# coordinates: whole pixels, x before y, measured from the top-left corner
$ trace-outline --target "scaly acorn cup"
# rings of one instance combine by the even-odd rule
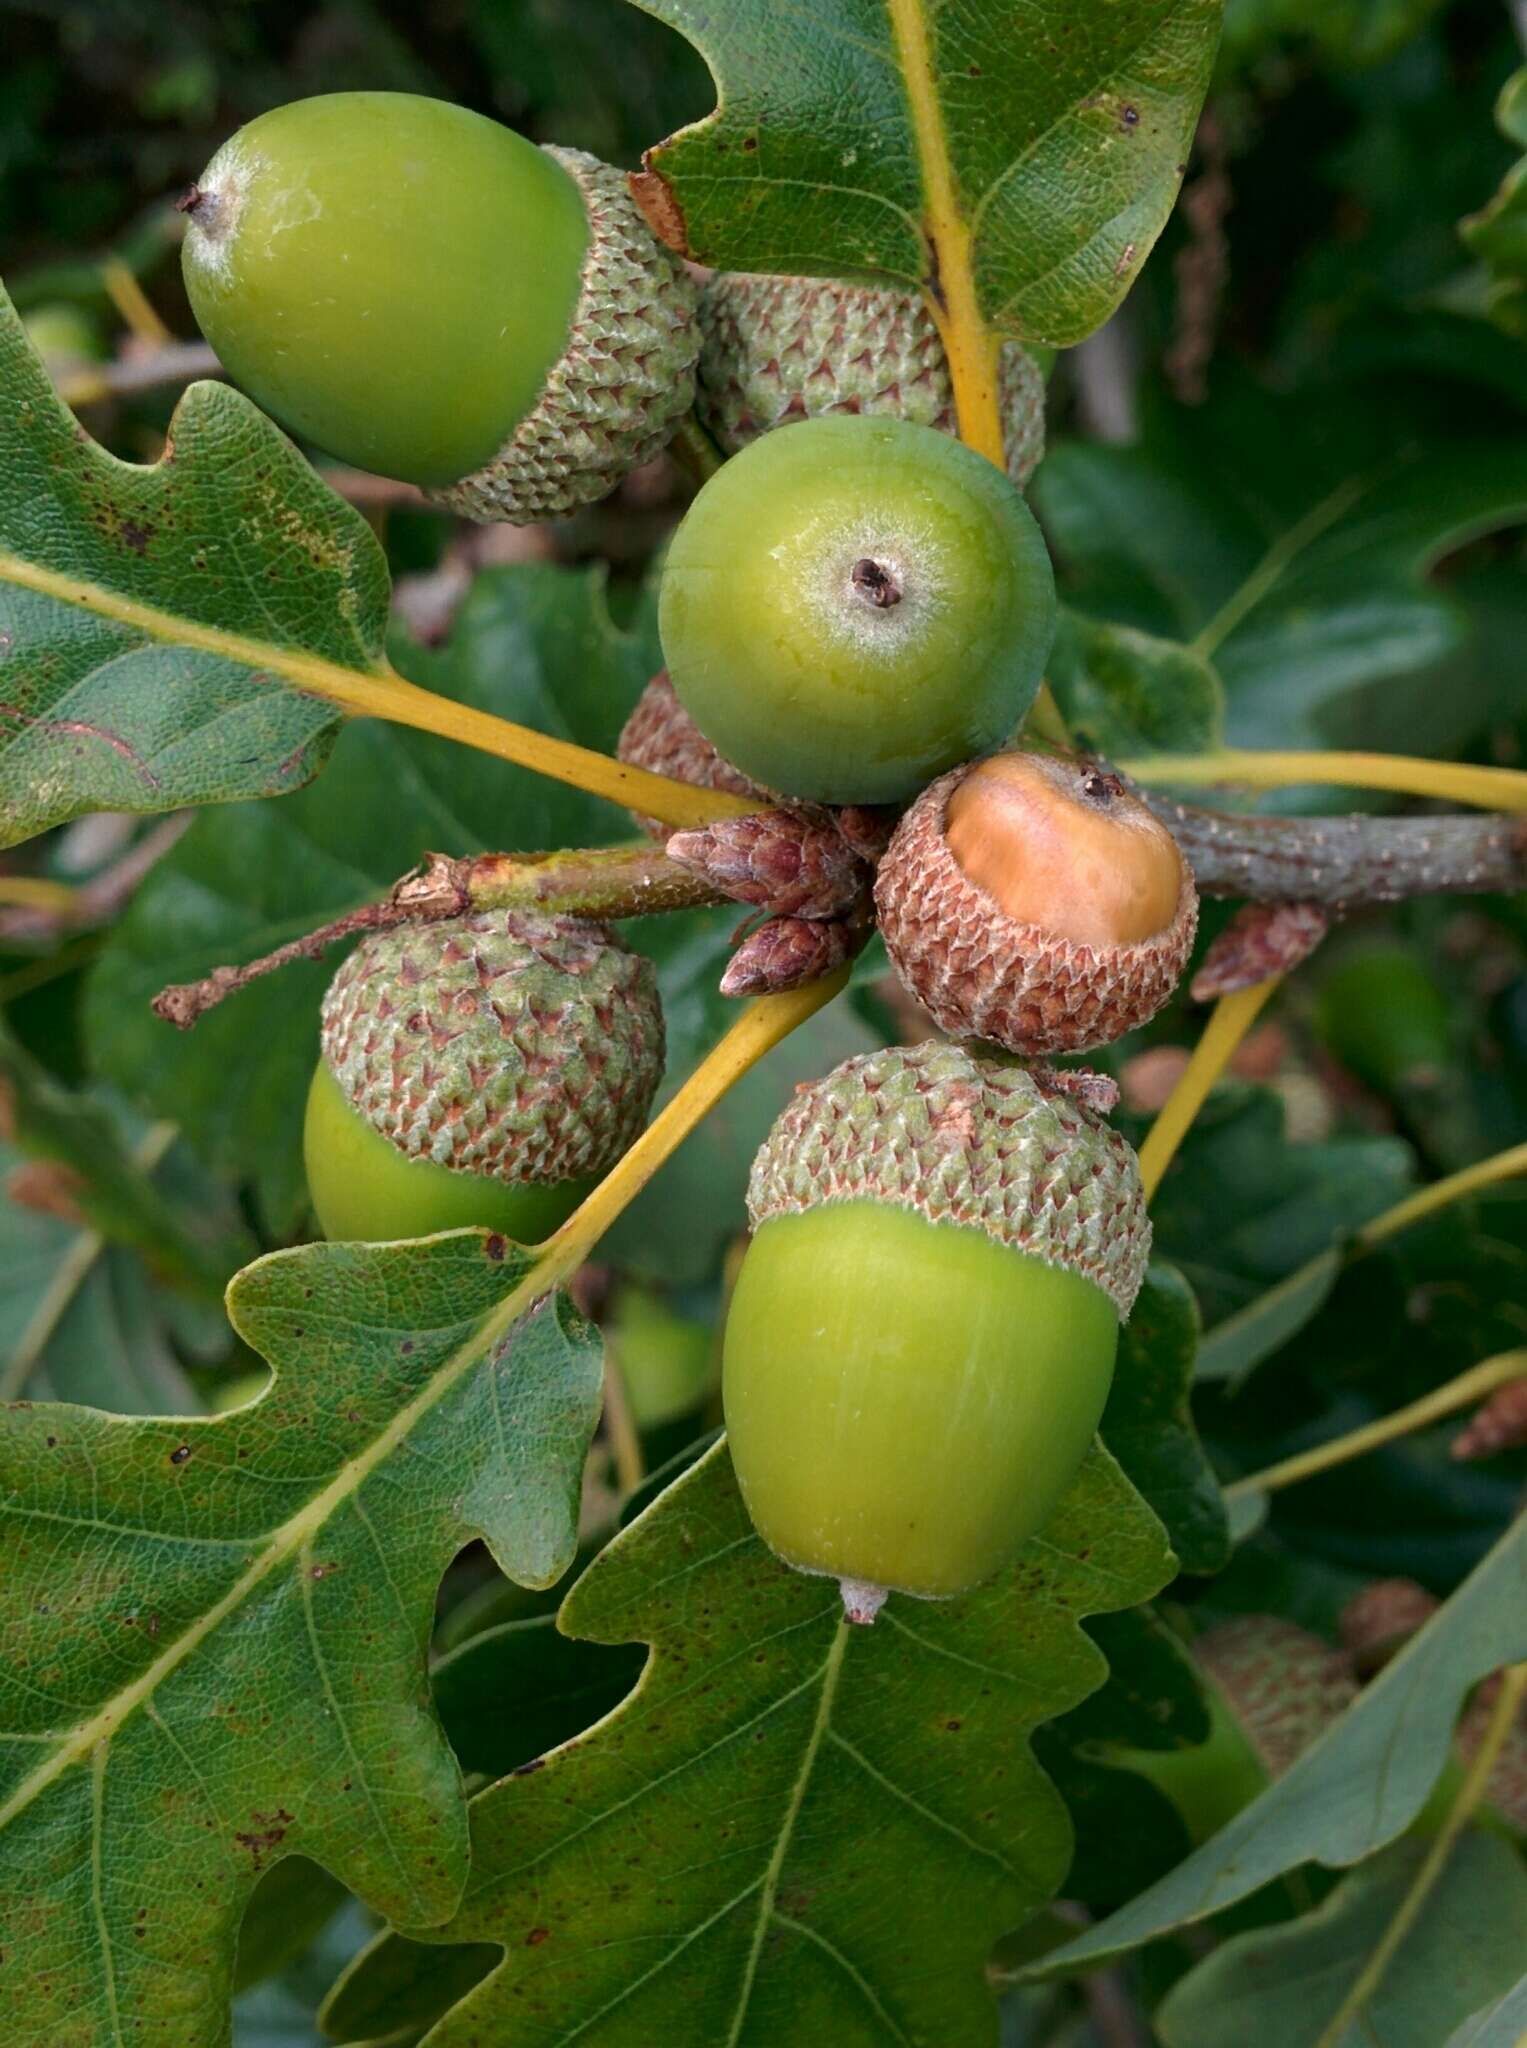
[[[983,1039],[1028,1057],[1083,1050],[1110,1042],[1148,1020],[1170,999],[1191,950],[1198,916],[1193,876],[1169,832],[1117,777],[1089,762],[1015,751],[955,770],[932,783],[906,812],[878,869],[874,898],[887,951],[900,979],[944,1031],[956,1037]]]
[[[666,671],[659,671],[647,684],[622,729],[617,744],[617,757],[623,762],[703,788],[720,790],[743,796],[759,796],[760,808],[768,807],[769,798],[719,754],[680,703]],[[669,823],[633,811],[634,822],[651,837],[666,841],[674,829]]]
[[[659,632],[673,690],[701,732],[749,781],[786,797],[834,806],[903,802],[933,776],[1000,742],[1020,724],[1037,692],[1055,629],[1054,577],[1040,530],[1015,486],[984,458],[941,433],[897,420],[842,416],[812,420],[753,442],[709,479],[687,510],[668,551],[660,587]]]
[[[702,335],[696,401],[702,421],[728,455],[777,426],[836,413],[886,415],[953,435],[958,432],[951,380],[941,338],[918,293],[831,280],[718,272],[704,285],[698,310]],[[1043,456],[1045,387],[1041,368],[1021,345],[1008,343],[1001,353],[1000,394],[1008,474],[1023,487]]]
[[[695,288],[681,262],[658,244],[630,199],[624,175],[575,150],[540,149],[501,125],[453,104],[408,94],[357,92],[302,99],[259,116],[226,141],[185,199],[184,279],[197,321],[231,376],[288,428],[349,463],[421,485],[440,503],[471,518],[526,523],[566,512],[607,494],[628,471],[657,453],[691,403],[698,338]]]
[[[497,1229],[523,1242],[537,1242],[557,1227],[642,1130],[663,1069],[664,1024],[651,964],[599,923],[499,910],[372,934],[345,959],[323,1000],[321,1056],[309,1096],[305,1134],[309,1188],[324,1234],[331,1239],[389,1240],[471,1225]]]
[[[723,1395],[733,1463],[758,1533],[791,1566],[840,1578],[850,1619],[871,1620],[889,1588],[928,1598],[958,1595],[993,1575],[1049,1516],[1087,1452],[1109,1391],[1119,1327],[1139,1292],[1151,1236],[1134,1154],[1120,1134],[1022,1069],[932,1042],[855,1057],[795,1095],[756,1156],[748,1195],[753,1234],[730,1305],[724,1341]]]

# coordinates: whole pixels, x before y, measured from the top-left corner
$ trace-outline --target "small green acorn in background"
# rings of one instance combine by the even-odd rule
[[[322,1051],[308,1100],[304,1142],[309,1188],[323,1233],[331,1239],[391,1240],[473,1225],[499,1230],[523,1243],[538,1242],[558,1226],[643,1129],[663,1068],[663,1021],[651,964],[600,923],[506,911],[486,911],[370,935],[344,961],[323,1000]]]
[[[715,1378],[714,1331],[710,1325],[680,1314],[655,1291],[634,1281],[621,1285],[602,1325],[607,1345],[614,1351],[636,1427],[644,1431],[655,1430],[692,1416],[712,1391]]]
[[[833,414],[885,415],[953,435],[958,431],[951,378],[939,333],[919,293],[828,279],[718,272],[707,281],[700,298],[699,318],[702,335],[696,402],[703,423],[728,455],[779,426]],[[1001,351],[999,391],[1008,473],[1019,487],[1026,483],[1044,453],[1045,384],[1042,368],[1022,346],[1008,342]]]
[[[771,792],[827,804],[875,805],[908,799],[931,777],[998,744],[1021,723],[1039,687],[1056,625],[1055,581],[1041,531],[1016,487],[985,459],[941,432],[892,419],[819,418],[754,441],[710,479],[692,502],[670,545],[660,588],[659,631],[671,686],[705,738],[745,777]]]
[[[187,220],[183,267],[194,315],[232,378],[288,428],[346,462],[423,486],[438,502],[473,519],[531,523],[605,496],[630,470],[659,452],[692,402],[698,338],[695,289],[681,262],[657,242],[630,199],[624,175],[577,151],[538,148],[498,123],[450,103],[407,94],[356,92],[302,99],[259,116],[223,144],[181,206]]]
[[[1088,1110],[1023,1069],[933,1042],[856,1057],[795,1095],[755,1158],[748,1197],[754,1233],[730,1305],[724,1341],[723,1396],[732,1460],[758,1533],[791,1566],[840,1578],[849,1619],[871,1621],[889,1589],[933,1598],[957,1595],[991,1577],[1048,1518],[1089,1448],[1108,1394],[1118,1337],[1143,1278],[1151,1238],[1135,1156],[1125,1140]]]

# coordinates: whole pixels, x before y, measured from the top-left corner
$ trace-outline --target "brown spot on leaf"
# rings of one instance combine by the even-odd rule
[[[526,1938],[526,1946],[539,1946],[549,1937],[550,1930],[544,1927],[536,1927],[531,1929]]]

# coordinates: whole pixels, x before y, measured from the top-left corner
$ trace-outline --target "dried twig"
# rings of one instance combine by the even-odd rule
[[[317,958],[334,945],[363,932],[390,929],[402,923],[436,921],[473,910],[519,908],[604,919],[722,903],[729,899],[651,847],[642,846],[523,855],[490,854],[460,859],[430,854],[422,866],[398,882],[384,899],[360,907],[246,964],[220,966],[196,983],[170,986],[153,999],[152,1008],[163,1019],[185,1030],[235,991],[295,960]]]
[[[164,818],[107,867],[70,891],[67,909],[8,905],[0,914],[0,936],[34,943],[107,923],[120,912],[151,868],[168,852],[192,822],[193,813],[187,811]]]

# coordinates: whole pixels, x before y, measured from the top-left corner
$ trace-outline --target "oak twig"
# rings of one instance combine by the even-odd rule
[[[1398,817],[1359,814],[1317,817],[1236,816],[1176,802],[1143,787],[1137,792],[1174,834],[1203,894],[1261,901],[1295,901],[1333,908],[1440,893],[1508,893],[1527,888],[1527,817],[1491,813]]]
[[[183,1030],[191,1028],[200,1016],[249,983],[299,959],[316,959],[332,946],[363,932],[391,929],[403,923],[436,921],[476,910],[522,908],[605,920],[727,902],[725,895],[671,861],[658,848],[641,844],[603,849],[579,849],[542,854],[491,854],[455,859],[436,853],[397,883],[384,899],[361,906],[247,964],[220,966],[197,982],[167,987],[151,1003],[155,1014]]]

